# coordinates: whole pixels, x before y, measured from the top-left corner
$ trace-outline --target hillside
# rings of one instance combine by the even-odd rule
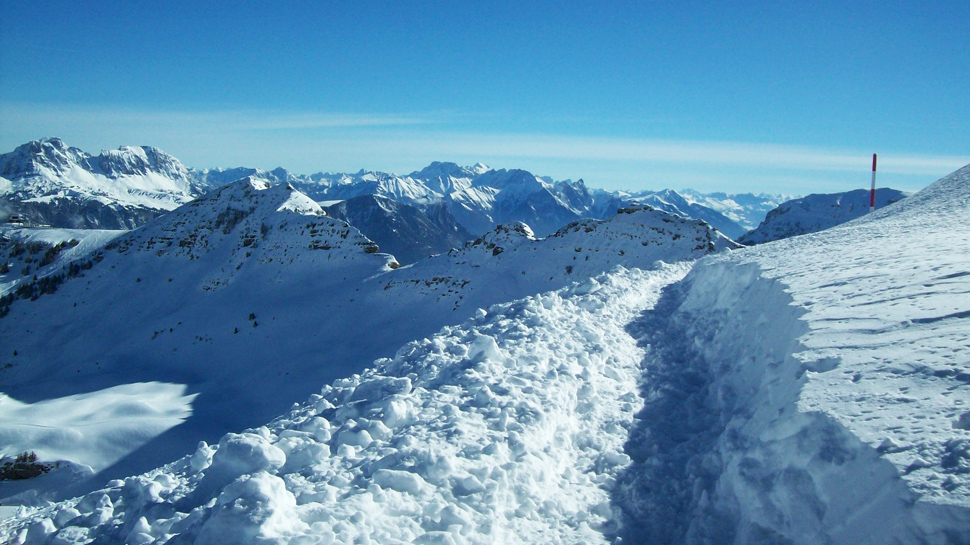
[[[69,277],[52,293],[40,293],[36,300],[16,299],[0,322],[0,344],[10,349],[0,356],[0,374],[6,394],[16,401],[0,420],[5,454],[33,450],[45,461],[68,460],[98,472],[97,480],[72,489],[76,492],[165,463],[203,440],[215,440],[224,433],[263,423],[332,380],[358,373],[377,358],[390,356],[406,342],[432,335],[443,326],[462,322],[481,308],[564,286],[618,266],[652,268],[658,260],[692,259],[735,245],[705,225],[647,209],[634,209],[605,222],[587,220],[541,242],[528,237],[514,248],[505,228],[461,249],[396,270],[395,260],[346,223],[327,216],[317,204],[288,185],[275,186],[252,176],[216,190],[108,244],[79,276]],[[131,423],[112,431],[116,443],[109,448],[88,445],[80,436],[67,445],[59,440],[65,428],[76,429],[77,419],[46,423],[44,429],[22,427],[47,401],[85,394],[94,405],[103,397],[114,399],[114,388],[132,384],[158,401],[150,407],[121,405],[116,411]],[[0,502],[37,502],[41,498],[12,498],[0,482]],[[170,414],[184,414],[185,422],[172,421]],[[151,426],[144,423],[153,413],[160,417]]]
[[[440,203],[418,207],[401,203],[375,195],[360,195],[325,208],[327,213],[331,216],[348,222],[370,239],[376,242],[384,252],[392,253],[400,264],[409,264],[462,245],[473,238],[455,219],[444,205]]]
[[[967,257],[970,243],[961,233],[960,220],[970,213],[970,165],[946,177],[913,196],[854,221],[822,232],[770,243],[702,261],[631,329],[648,349],[642,393],[647,400],[626,448],[633,461],[618,482],[615,504],[622,506],[628,530],[620,533],[631,542],[703,542],[707,537],[737,543],[762,543],[765,536],[792,543],[966,543],[970,537],[970,425],[970,383],[965,355],[970,347],[970,288]]]
[[[860,217],[869,213],[870,191],[861,189],[848,192],[829,194],[815,194],[785,202],[769,212],[765,218],[757,228],[735,239],[744,244],[757,244],[824,230]],[[880,188],[876,190],[875,208],[881,208],[907,197],[904,192],[888,188]]]
[[[0,535],[116,543],[175,539],[185,542],[356,542],[475,543],[595,542],[654,543],[966,543],[970,534],[970,417],[965,353],[970,345],[970,285],[966,268],[970,247],[958,221],[970,213],[970,165],[912,197],[857,221],[819,233],[708,257],[691,267],[662,265],[652,271],[619,269],[562,289],[479,310],[470,319],[410,343],[366,371],[339,379],[265,426],[223,436],[217,445],[203,444],[177,462],[67,502],[22,513],[18,519],[0,522]],[[522,226],[497,231],[464,252],[490,248],[497,257],[537,243]]]

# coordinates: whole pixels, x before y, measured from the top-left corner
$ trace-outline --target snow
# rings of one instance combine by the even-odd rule
[[[46,400],[31,404],[23,403],[0,393],[0,456],[12,456],[25,451],[35,451],[42,460],[71,460],[98,471],[112,464],[125,454],[180,422],[191,413],[191,403],[196,394],[185,395],[185,385],[157,383],[132,383],[94,392]]]
[[[40,255],[25,252],[18,256],[11,256],[9,249],[11,242],[34,243],[44,251],[54,246],[62,245],[54,260],[46,266],[35,267],[31,274],[43,278],[60,271],[69,263],[83,259],[99,250],[126,231],[114,230],[40,228],[24,228],[0,226],[0,263],[7,263],[10,272],[0,275],[0,297],[16,289],[18,285],[32,279],[22,274],[23,267],[28,264],[24,260],[29,257],[36,264]]]
[[[796,543],[965,543],[970,535],[970,433],[961,426],[970,398],[967,352],[970,347],[970,244],[959,227],[970,212],[970,167],[966,167],[913,197],[843,226],[704,260],[637,328],[649,346],[644,396],[648,399],[630,442],[634,463],[620,482],[618,502],[625,507],[626,542],[758,542],[765,534]]]
[[[225,436],[215,448],[202,444],[196,453],[166,467],[24,517],[43,535],[55,528],[58,535],[109,542],[164,540],[176,533],[198,542],[325,543],[513,543],[602,541],[614,518],[609,486],[630,460],[621,451],[640,399],[637,393],[638,364],[644,353],[622,327],[658,299],[662,287],[682,277],[689,267],[673,264],[651,272],[622,269],[568,288],[489,308],[468,321],[407,345],[366,372],[339,380],[268,426]],[[10,523],[0,522],[0,534],[21,535]],[[72,521],[58,513],[78,513]]]
[[[391,270],[392,257],[372,252],[375,246],[346,223],[321,215],[319,207],[297,191],[251,177],[218,189],[143,227],[116,239],[101,252],[103,259],[79,277],[66,279],[54,294],[42,294],[36,301],[16,300],[0,323],[0,368],[4,393],[28,403],[138,382],[185,384],[197,397],[186,421],[129,453],[85,486],[96,487],[108,480],[148,470],[177,457],[203,440],[214,441],[221,435],[265,422],[328,382],[363,370],[377,358],[390,356],[405,342],[433,334],[443,326],[458,323],[490,305],[560,288],[619,266],[653,268],[658,260],[690,260],[734,245],[705,225],[647,209],[632,209],[607,221],[584,220],[543,241],[530,238],[526,227],[500,228],[477,243],[411,267]]]
[[[799,198],[795,195],[775,194],[728,194],[721,192],[704,194],[690,189],[683,189],[678,192],[687,201],[691,204],[699,204],[722,214],[739,225],[746,230],[751,230],[757,227],[764,219],[767,213],[784,203]]]
[[[96,156],[68,146],[61,140],[55,138],[29,142],[8,153],[0,154],[0,172],[8,182],[0,185],[0,199],[7,214],[16,213],[32,224],[49,224],[59,227],[134,228],[167,211],[172,210],[196,197],[207,187],[206,183],[199,183],[178,160],[155,148],[126,146],[115,150],[107,150]]]
[[[17,194],[20,200],[56,195],[84,198],[105,197],[120,205],[171,210],[195,197],[188,176],[188,170],[175,159],[154,148],[124,147],[117,150],[107,150],[95,157],[65,146],[60,140],[32,142],[0,157],[0,163],[12,171],[11,186],[4,194]]]
[[[122,543],[178,542],[301,543],[793,543],[968,543],[970,531],[970,241],[963,232],[970,209],[970,165],[910,198],[830,230],[724,253],[734,245],[703,224],[644,208],[629,209],[608,222],[578,221],[545,239],[536,239],[524,224],[505,225],[458,250],[399,270],[379,269],[374,253],[285,254],[297,264],[287,269],[309,288],[289,295],[304,305],[316,286],[327,286],[325,301],[338,305],[341,292],[366,302],[331,310],[367,331],[362,344],[389,342],[391,329],[417,334],[408,314],[445,327],[413,338],[390,357],[340,367],[341,376],[271,422],[207,443],[175,462],[60,503],[27,508],[0,523],[0,535],[11,542]],[[276,263],[292,235],[318,221],[339,230],[333,219],[278,212],[290,190],[237,185],[168,219],[173,240],[183,240],[215,211],[251,209],[235,231],[206,230],[208,243],[169,252],[205,269],[240,248],[230,243],[270,220],[274,239],[259,240],[255,262]],[[287,282],[270,267],[255,277],[244,267],[216,291],[226,307],[257,279]],[[294,355],[307,359],[303,371],[331,365],[338,352],[360,357],[374,351],[327,350],[338,337]],[[312,285],[311,278],[347,275],[350,268],[319,269],[328,256],[347,256],[365,280]],[[275,353],[254,352],[251,359],[282,364],[286,342],[298,339],[292,325],[289,336],[272,336]],[[122,247],[144,259],[160,248],[155,230]],[[281,391],[265,375],[234,384],[260,393]],[[91,270],[123,280],[112,256]],[[333,325],[288,319],[302,332]],[[242,358],[217,378],[219,382],[241,372]],[[364,309],[391,317],[382,330]],[[148,266],[173,270],[153,257]],[[30,318],[14,305],[17,319]]]
[[[847,192],[830,194],[815,194],[783,203],[775,209],[770,211],[757,228],[736,239],[743,244],[757,244],[803,234],[824,230],[860,217],[869,213],[870,190],[859,189]],[[907,197],[908,193],[888,188],[880,188],[876,190],[875,201],[876,208],[881,208]]]

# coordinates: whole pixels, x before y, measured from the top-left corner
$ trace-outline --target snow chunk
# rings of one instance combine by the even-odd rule
[[[284,452],[261,435],[250,433],[235,434],[229,433],[222,438],[215,453],[212,458],[212,462],[191,499],[190,504],[200,505],[216,494],[226,485],[241,476],[258,472],[271,472],[280,469],[287,462]]]
[[[264,543],[279,539],[296,536],[307,531],[309,527],[296,516],[296,499],[287,489],[283,480],[262,470],[250,475],[245,475],[225,488],[219,496],[211,515],[204,525],[196,542],[200,545],[232,543]]]
[[[386,469],[380,469],[373,475],[372,479],[374,483],[386,489],[391,489],[417,496],[421,495],[429,488],[427,483],[418,474],[406,471]]]

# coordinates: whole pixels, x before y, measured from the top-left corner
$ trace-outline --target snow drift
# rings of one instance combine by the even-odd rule
[[[970,543],[970,370],[966,356],[970,347],[970,244],[958,227],[970,214],[970,170],[968,166],[899,204],[833,230],[704,260],[631,329],[649,346],[641,395],[647,400],[627,446],[633,462],[616,488],[615,504],[624,510],[624,543]]]

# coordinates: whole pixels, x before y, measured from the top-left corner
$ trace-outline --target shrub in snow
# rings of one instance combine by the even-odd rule
[[[37,462],[37,455],[33,451],[29,452],[24,452],[16,456],[14,460],[5,460],[0,468],[0,480],[18,480],[29,479],[47,473],[57,465],[55,464]]]

